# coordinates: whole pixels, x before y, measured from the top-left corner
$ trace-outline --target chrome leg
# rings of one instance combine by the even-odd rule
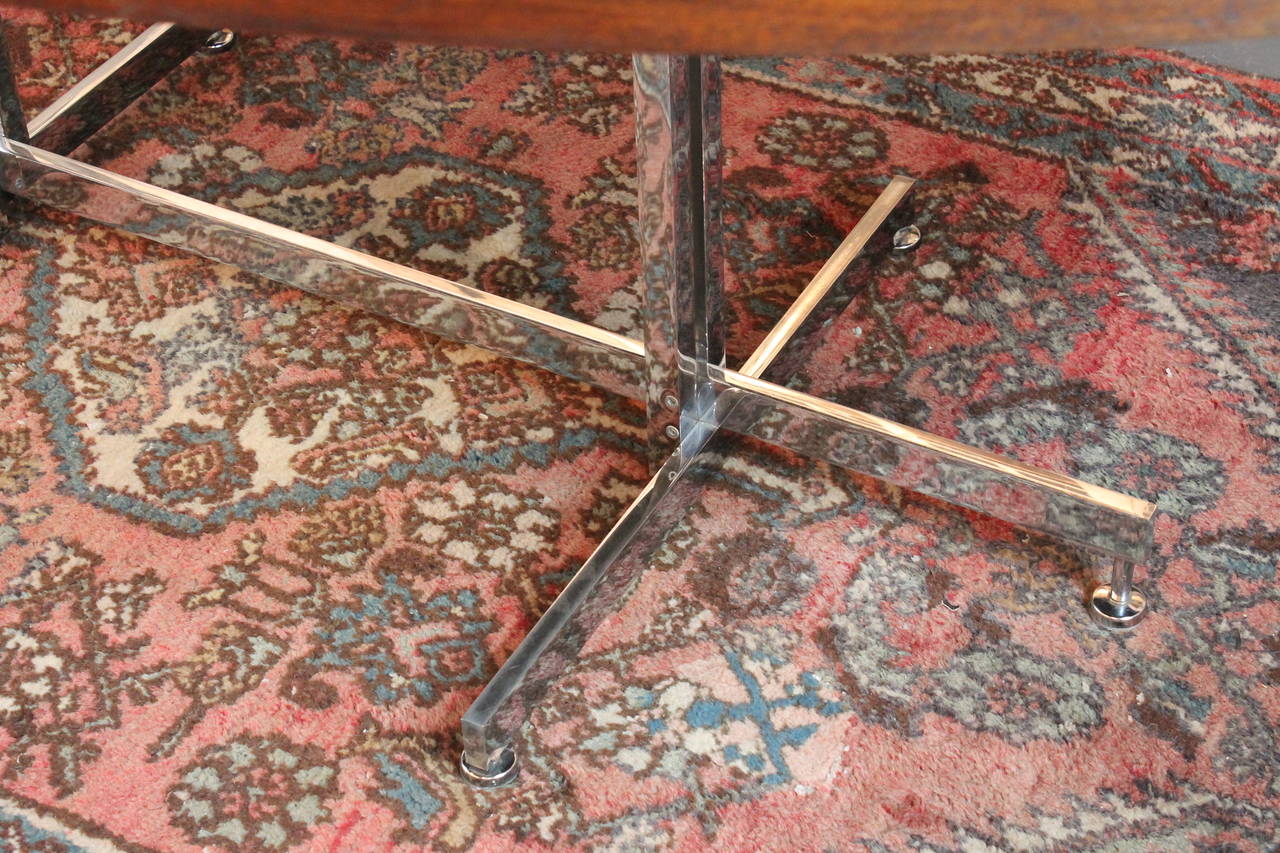
[[[241,269],[412,325],[450,339],[465,341],[634,398],[644,397],[644,346],[638,341],[511,300],[371,256],[25,144],[13,142],[0,155],[2,188],[47,205],[70,211],[156,241],[237,266]]]
[[[25,142],[28,138],[27,126],[22,105],[17,91],[16,80],[7,38],[7,25],[0,21],[0,148],[4,148],[3,143],[9,141]]]
[[[162,23],[151,26],[46,108],[29,125],[30,142],[37,148],[67,155],[152,87],[190,55],[205,46],[209,33],[186,29],[173,24]]]
[[[719,404],[723,412],[719,421],[725,428],[874,477],[1047,534],[1100,555],[1136,561],[1146,560],[1152,544],[1154,504],[976,448],[739,373],[725,372]]]
[[[1101,584],[1094,589],[1089,598],[1089,613],[1095,623],[1108,629],[1119,630],[1132,628],[1148,614],[1147,601],[1141,592],[1132,587],[1134,563],[1123,559],[1114,559],[1111,582]]]
[[[739,372],[742,376],[759,379],[772,368],[774,373],[789,375],[802,364],[814,347],[822,329],[847,305],[855,291],[852,287],[837,288],[838,284],[845,283],[852,265],[857,259],[875,255],[890,242],[888,235],[904,209],[909,207],[914,178],[894,176],[797,298],[744,363]]]
[[[550,684],[562,676],[577,660],[581,647],[624,594],[630,582],[642,572],[662,535],[673,527],[684,514],[685,504],[668,498],[698,452],[688,445],[674,452],[635,499],[462,717],[463,767],[469,779],[474,773],[496,785],[514,781],[516,770],[496,771],[507,766],[506,754],[514,754],[514,736]]]

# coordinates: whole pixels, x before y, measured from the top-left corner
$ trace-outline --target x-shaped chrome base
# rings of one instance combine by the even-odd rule
[[[789,389],[781,384],[820,337],[821,328],[849,301],[849,265],[857,257],[912,248],[921,236],[907,213],[913,179],[895,176],[739,371],[725,368],[722,317],[720,66],[714,58],[644,55],[634,57],[640,231],[645,307],[643,342],[339,246],[70,159],[65,155],[198,48],[225,48],[226,31],[209,35],[158,23],[27,124],[23,117],[6,51],[0,61],[0,188],[446,337],[474,344],[647,403],[653,477],[463,716],[463,774],[476,785],[505,784],[519,772],[512,739],[544,688],[575,660],[583,643],[646,561],[657,540],[683,513],[667,495],[719,430],[737,432],[1047,534],[1113,561],[1112,580],[1093,591],[1087,606],[1095,621],[1112,628],[1129,628],[1145,614],[1145,598],[1132,587],[1133,564],[1148,558],[1155,505]]]

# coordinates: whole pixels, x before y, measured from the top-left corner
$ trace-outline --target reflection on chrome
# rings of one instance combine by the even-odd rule
[[[695,426],[684,410],[714,411],[707,369],[724,365],[722,293],[723,261],[720,104],[721,79],[720,62],[713,57],[677,57],[642,55],[633,58],[638,174],[639,227],[648,360],[647,389],[651,459],[654,466],[662,465],[681,435]],[[676,407],[663,402],[668,396],[676,397]]]
[[[720,384],[723,427],[865,474],[1044,533],[1101,554],[1139,561],[1146,559],[1151,547],[1155,506],[1149,502],[1004,457],[738,373],[726,372]]]
[[[208,32],[185,29],[169,23],[160,23],[150,27],[43,110],[29,124],[29,135],[32,146],[56,153],[67,155],[192,54],[203,47],[208,36]]]
[[[630,397],[643,397],[644,347],[633,339],[305,235],[18,142],[9,141],[0,178],[3,188],[32,200],[69,211],[208,258],[456,340],[470,343]]]

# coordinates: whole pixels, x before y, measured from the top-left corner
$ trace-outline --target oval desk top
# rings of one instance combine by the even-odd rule
[[[172,21],[198,27],[312,33],[440,44],[625,52],[818,55],[869,53],[984,52],[1164,44],[1280,34],[1280,0],[736,0],[220,0],[17,0],[18,4],[147,22]]]

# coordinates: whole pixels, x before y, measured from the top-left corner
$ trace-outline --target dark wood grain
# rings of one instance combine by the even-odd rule
[[[163,20],[204,27],[328,34],[429,43],[624,52],[642,51],[765,54],[916,53],[958,51],[1005,51],[1170,43],[1280,35],[1280,0],[913,0],[542,0],[145,0],[17,0],[28,5],[150,22]]]

